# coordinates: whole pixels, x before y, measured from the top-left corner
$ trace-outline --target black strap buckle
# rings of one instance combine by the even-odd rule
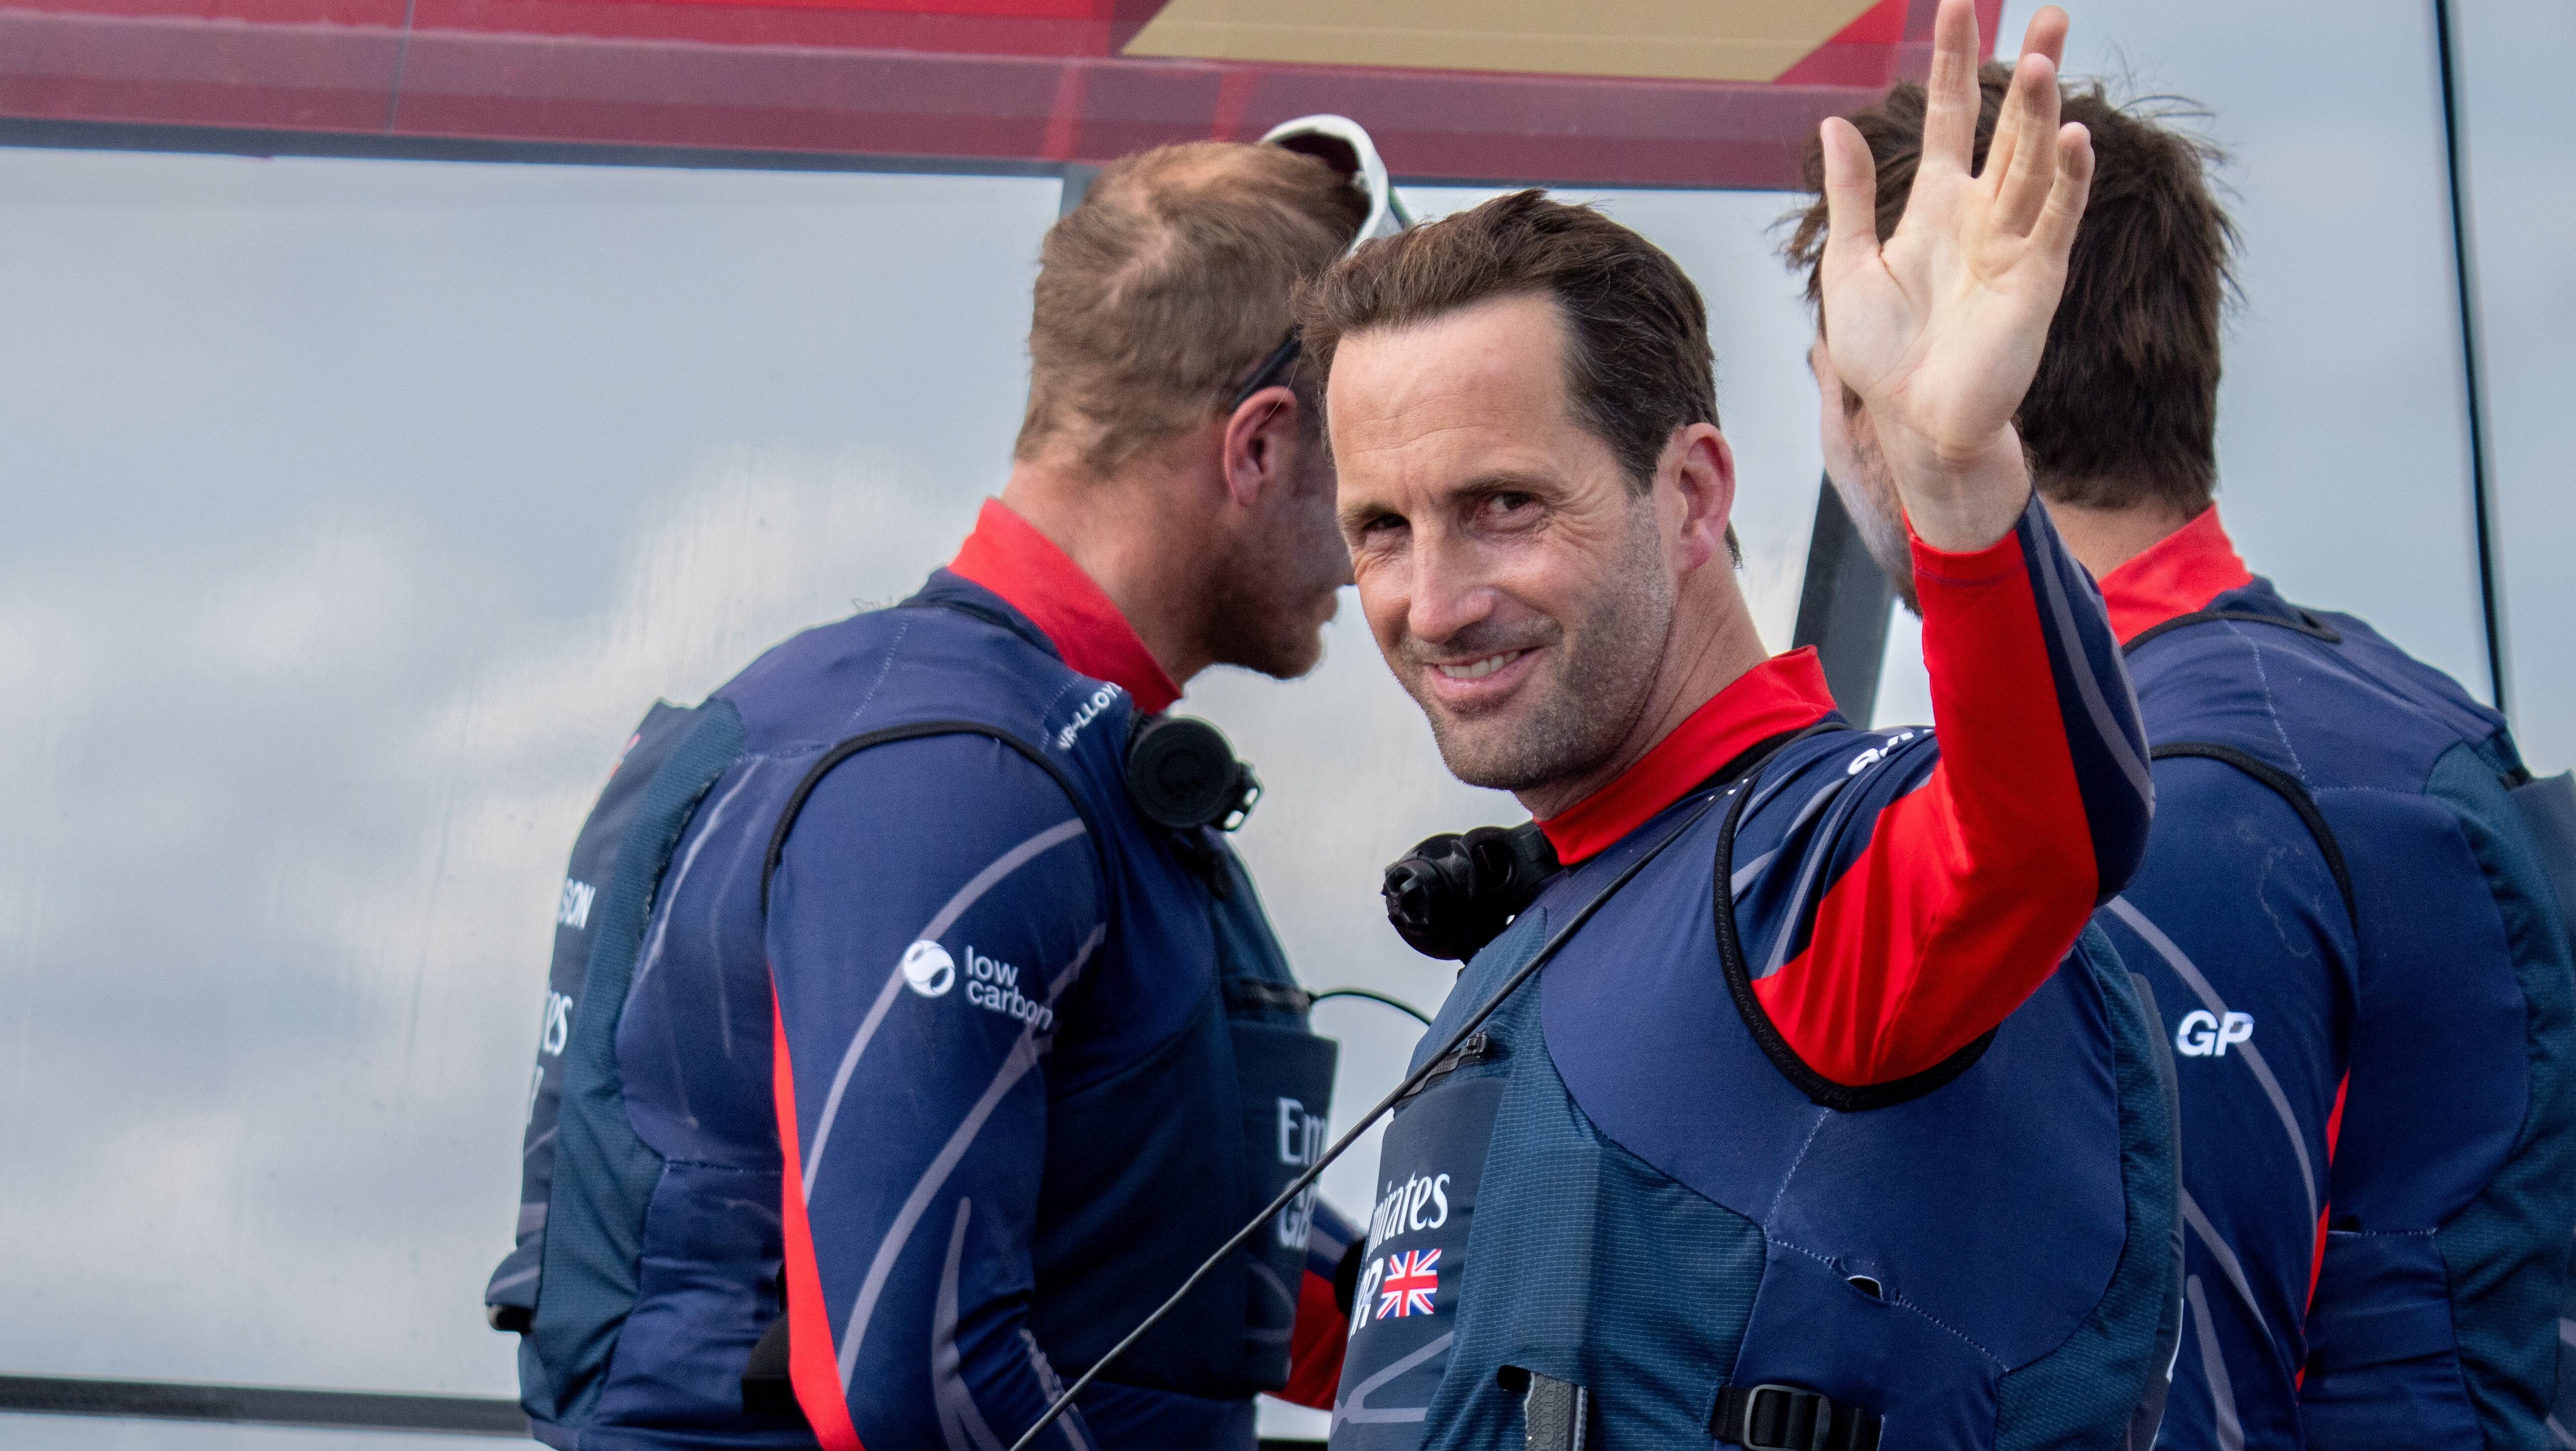
[[[1727,1386],[1720,1389],[1709,1429],[1716,1440],[1755,1451],[1877,1451],[1882,1421],[1876,1414],[1816,1392],[1784,1384],[1768,1383],[1747,1388]]]

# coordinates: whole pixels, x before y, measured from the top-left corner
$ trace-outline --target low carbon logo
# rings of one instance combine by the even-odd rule
[[[954,985],[957,975],[955,965],[949,953],[934,941],[918,940],[907,949],[900,963],[901,970],[912,990],[920,995],[933,998],[946,994]]]

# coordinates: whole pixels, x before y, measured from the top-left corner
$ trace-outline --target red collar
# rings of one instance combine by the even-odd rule
[[[1767,659],[1718,692],[1613,781],[1558,814],[1539,823],[1562,863],[1570,865],[1605,851],[1763,739],[1804,728],[1835,708],[1814,649],[1804,647]]]
[[[948,568],[954,573],[993,592],[1037,626],[1055,646],[1067,665],[1078,673],[1125,688],[1141,711],[1158,714],[1182,693],[1144,645],[1127,619],[1099,585],[1053,542],[997,499],[985,500],[974,529]]]
[[[2166,620],[2204,608],[2216,595],[2250,584],[2254,579],[2221,526],[2215,504],[2157,543],[2109,572],[2098,581],[2114,632],[2122,643]]]

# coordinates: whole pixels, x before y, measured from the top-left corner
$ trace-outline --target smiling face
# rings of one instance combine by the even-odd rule
[[[1424,710],[1448,768],[1468,783],[1527,794],[1585,776],[1618,751],[1644,712],[1673,631],[1676,588],[1652,494],[1638,489],[1608,444],[1578,424],[1568,403],[1564,326],[1554,303],[1537,295],[1494,297],[1414,325],[1354,332],[1341,340],[1329,380],[1327,413],[1339,476],[1339,515],[1365,617],[1391,669]]]

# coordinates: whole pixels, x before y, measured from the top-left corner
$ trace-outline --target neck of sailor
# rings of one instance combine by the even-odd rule
[[[1735,492],[1731,456],[1712,428],[1707,430],[1710,442],[1701,444],[1699,456],[1676,468],[1670,456],[1659,474],[1653,506],[1665,566],[1673,582],[1671,619],[1633,716],[1609,752],[1587,768],[1515,794],[1523,807],[1542,820],[1566,810],[1617,779],[1717,695],[1769,657],[1745,599],[1725,536]]]
[[[1206,629],[1213,570],[1225,552],[1214,544],[1232,521],[1221,516],[1228,489],[1222,469],[1224,426],[1220,423],[1158,441],[1107,472],[1091,470],[1069,448],[1051,447],[1016,461],[1000,496],[1001,502],[1057,546],[1103,590],[1174,684],[1184,685],[1213,662]]]
[[[2153,502],[2121,506],[2093,505],[2047,500],[2045,491],[2042,496],[2051,521],[2070,552],[2098,580],[2188,524],[2197,513],[2184,513],[2172,506]]]

